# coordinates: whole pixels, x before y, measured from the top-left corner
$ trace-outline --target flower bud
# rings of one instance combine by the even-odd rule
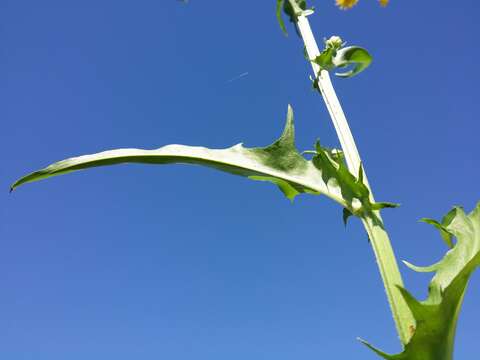
[[[343,43],[342,39],[338,36],[332,36],[327,40],[325,42],[327,48],[331,48],[337,50],[341,48],[343,44]]]

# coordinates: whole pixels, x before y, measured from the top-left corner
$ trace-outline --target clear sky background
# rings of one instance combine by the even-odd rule
[[[8,187],[18,177],[63,158],[119,147],[155,148],[170,143],[226,147],[242,141],[248,146],[269,145],[281,132],[288,102],[295,108],[298,148],[310,149],[318,136],[326,146],[339,146],[321,97],[310,89],[310,66],[303,57],[302,44],[290,25],[290,37],[284,38],[275,20],[275,0],[248,2],[192,0],[187,4],[172,0],[117,1],[1,0],[0,5],[0,117],[1,121],[0,232],[0,358],[9,360],[160,359],[240,359],[376,359],[375,355],[356,341],[357,335],[392,353],[401,350],[373,256],[362,227],[355,218],[344,230],[340,207],[325,198],[300,195],[292,205],[274,186],[193,166],[121,166],[94,169],[28,185],[9,196]],[[440,218],[454,205],[463,205],[469,212],[480,198],[478,70],[479,1],[393,1],[384,10],[373,0],[362,0],[353,11],[339,11],[330,0],[315,0],[316,14],[310,18],[318,40],[336,34],[350,43],[367,47],[375,58],[369,70],[352,79],[334,81],[360,149],[375,194],[378,200],[402,203],[402,207],[383,214],[398,257],[425,266],[438,260],[447,249],[434,229],[417,221],[422,217]],[[456,360],[478,359],[480,274],[473,275],[458,328]],[[416,274],[402,266],[407,286],[420,298],[425,298],[430,275]]]

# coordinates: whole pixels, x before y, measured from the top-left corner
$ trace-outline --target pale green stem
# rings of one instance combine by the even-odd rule
[[[400,293],[398,287],[403,287],[403,282],[391,244],[387,233],[384,229],[380,214],[376,213],[379,222],[375,223],[371,217],[365,217],[362,221],[369,236],[386,292],[392,313],[401,342],[407,344],[411,336],[415,321],[406,303]],[[342,148],[349,169],[352,174],[357,175],[362,164],[360,156],[346,118],[332,84],[328,72],[322,69],[312,61],[311,63],[316,78],[318,75],[318,86],[332,120]],[[320,53],[309,23],[307,17],[302,13],[297,16],[297,25],[301,36],[304,42],[309,59],[315,59]],[[366,175],[364,175],[364,184],[371,190]],[[370,201],[374,202],[373,194]]]

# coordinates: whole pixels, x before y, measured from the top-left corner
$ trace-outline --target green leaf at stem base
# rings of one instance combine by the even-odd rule
[[[411,328],[412,336],[402,353],[395,355],[387,354],[362,341],[379,355],[388,360],[452,360],[456,325],[467,285],[472,272],[480,265],[480,202],[475,208],[468,216],[461,207],[456,207],[444,217],[440,229],[442,237],[446,231],[451,238],[455,237],[457,241],[440,262],[428,267],[417,267],[405,262],[412,269],[419,272],[436,272],[429,286],[429,295],[425,301],[418,301],[404,288],[399,289],[415,319],[416,325]],[[437,223],[432,224],[437,227]]]

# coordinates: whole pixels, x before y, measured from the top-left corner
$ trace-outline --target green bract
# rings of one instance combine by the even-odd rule
[[[342,77],[351,77],[359,73],[367,68],[370,64],[372,60],[371,56],[366,49],[356,46],[349,46],[341,49],[337,51],[336,55],[332,59],[333,64],[338,68],[342,68],[351,65],[354,67],[351,70],[343,73],[336,73],[337,76]]]
[[[322,51],[322,53],[314,59],[312,61],[320,66],[320,69],[330,71],[339,68],[344,68],[350,66],[354,66],[351,70],[344,72],[334,74],[340,77],[351,77],[356,75],[366,69],[371,64],[372,58],[366,49],[356,46],[345,47],[338,49],[328,46]]]

